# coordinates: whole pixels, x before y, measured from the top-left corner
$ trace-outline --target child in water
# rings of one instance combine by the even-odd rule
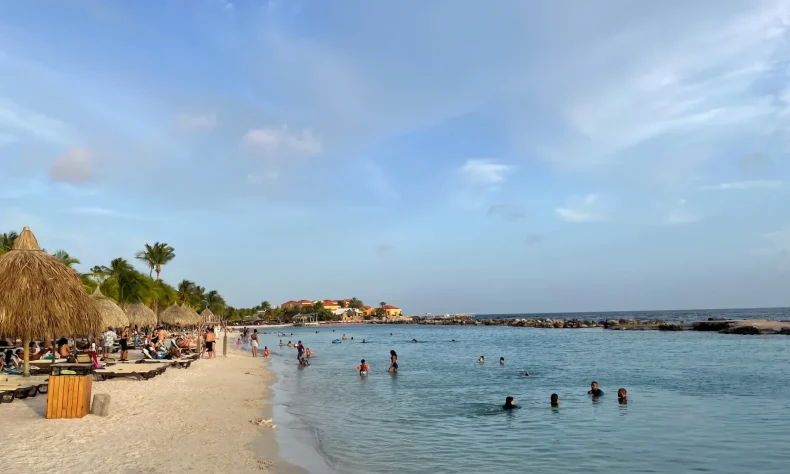
[[[554,392],[551,396],[550,400],[551,402],[551,407],[559,407],[559,398],[557,394],[555,393]]]
[[[478,359],[478,362],[482,364],[483,363],[485,362],[484,356],[480,356]]]
[[[500,357],[499,363],[501,364],[499,365],[504,365],[505,361],[504,357]]]
[[[360,365],[357,366],[357,370],[359,371],[359,375],[361,376],[365,376],[367,375],[369,370],[370,370],[370,366],[366,363],[365,359],[362,359]]]

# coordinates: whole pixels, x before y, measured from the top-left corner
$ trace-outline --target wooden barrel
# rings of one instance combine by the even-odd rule
[[[90,409],[93,375],[60,375],[49,377],[49,385],[47,395],[46,419],[67,418],[81,418],[88,414]]]

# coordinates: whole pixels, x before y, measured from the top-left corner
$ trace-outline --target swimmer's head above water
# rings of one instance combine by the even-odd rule
[[[503,409],[508,410],[518,408],[515,404],[514,399],[511,395],[506,398],[505,404],[503,405]]]
[[[504,357],[500,357],[499,363],[501,364],[499,365],[504,365],[505,361]]]
[[[618,396],[618,400],[620,404],[627,404],[627,392],[625,388],[619,388],[617,394]]]
[[[557,394],[556,393],[552,393],[550,399],[552,408],[553,407],[559,407],[559,398]]]
[[[485,361],[484,356],[480,356],[478,359],[478,362],[483,363]]]

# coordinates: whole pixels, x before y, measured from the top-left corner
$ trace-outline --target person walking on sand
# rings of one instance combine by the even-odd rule
[[[253,357],[257,357],[257,349],[259,345],[258,342],[258,333],[257,329],[254,329],[251,338],[252,353]]]
[[[212,359],[216,358],[216,335],[213,328],[211,327],[206,329],[206,335],[205,339],[206,343],[206,350],[208,354],[208,358]]]

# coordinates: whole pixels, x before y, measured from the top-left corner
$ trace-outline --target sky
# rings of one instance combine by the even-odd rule
[[[173,285],[186,278],[219,292],[236,308],[294,299],[359,298],[374,305],[384,300],[411,314],[458,312],[493,313],[790,306],[790,0],[601,1],[357,0],[139,0],[132,2],[89,0],[0,2],[0,232],[30,227],[46,250],[64,249],[81,260],[83,271],[117,257],[133,258],[146,242],[165,241],[177,250],[161,276]]]

